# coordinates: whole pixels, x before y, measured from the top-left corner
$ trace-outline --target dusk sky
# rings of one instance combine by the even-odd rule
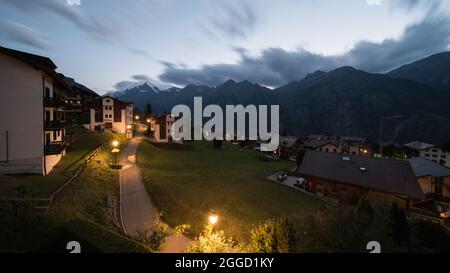
[[[182,86],[189,84],[217,85],[230,78],[236,80],[247,80],[271,87],[277,87],[294,80],[301,80],[306,74],[319,69],[327,71],[347,64],[371,72],[386,72],[400,65],[450,49],[450,0],[437,1],[429,0],[349,0],[343,1],[321,0],[251,0],[245,1],[221,0],[81,0],[81,5],[68,5],[75,0],[0,0],[0,45],[50,57],[58,66],[58,70],[102,94],[108,91],[121,90],[147,80],[163,88],[175,85]]]

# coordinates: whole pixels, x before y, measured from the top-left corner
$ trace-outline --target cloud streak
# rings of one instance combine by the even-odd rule
[[[259,15],[254,8],[250,7],[249,2],[241,1],[234,5],[229,2],[226,4],[223,2],[216,2],[214,16],[210,16],[207,24],[201,25],[206,34],[212,37],[216,37],[220,36],[224,38],[239,39],[246,39],[255,31],[260,21]]]
[[[329,71],[338,67],[350,65],[360,69],[375,73],[383,73],[402,65],[441,51],[446,51],[450,44],[450,21],[447,16],[439,16],[435,14],[426,17],[422,22],[411,25],[406,28],[402,36],[398,39],[387,39],[379,43],[364,41],[359,42],[350,50],[344,54],[337,56],[325,56],[302,49],[290,52],[280,48],[267,48],[257,57],[249,56],[246,51],[238,48],[234,50],[241,57],[236,64],[212,64],[204,65],[198,69],[180,67],[172,63],[164,63],[164,72],[159,76],[159,80],[179,85],[196,84],[204,84],[212,86],[220,84],[229,79],[239,80],[249,80],[263,85],[275,87],[283,85],[289,82],[301,79],[309,73],[319,70]]]
[[[5,19],[0,19],[0,39],[17,43],[35,48],[41,50],[47,50],[51,48],[50,44],[40,33],[29,27],[11,20]]]

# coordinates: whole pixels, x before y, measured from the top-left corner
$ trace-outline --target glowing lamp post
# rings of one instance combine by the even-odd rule
[[[127,128],[126,136],[127,134],[127,140],[133,139],[132,138],[132,125],[127,125],[126,129]]]
[[[215,223],[217,223],[219,219],[218,215],[217,215],[213,213],[214,214],[209,215],[208,219],[209,223],[213,226],[217,224]]]
[[[112,146],[113,148],[111,152],[114,154],[114,166],[117,166],[117,153],[118,153],[121,151],[118,149],[119,143],[117,140],[115,140],[112,142]]]

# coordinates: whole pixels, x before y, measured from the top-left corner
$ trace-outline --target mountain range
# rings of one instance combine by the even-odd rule
[[[109,94],[122,100],[133,102],[138,109],[143,110],[146,104],[150,102],[155,113],[169,112],[174,105],[181,104],[192,106],[194,96],[202,96],[204,105],[215,104],[222,106],[230,104],[280,105],[280,128],[288,134],[295,135],[317,134],[366,137],[375,141],[379,139],[379,130],[380,118],[395,115],[403,116],[396,120],[388,120],[384,121],[383,139],[387,142],[404,143],[416,140],[440,144],[450,140],[450,52],[443,52],[410,64],[405,65],[385,74],[373,74],[350,67],[342,67],[329,72],[319,71],[309,74],[304,78],[273,90],[248,81],[238,82],[230,80],[216,87],[189,85],[183,88],[173,88],[162,90],[148,82],[132,88]]]

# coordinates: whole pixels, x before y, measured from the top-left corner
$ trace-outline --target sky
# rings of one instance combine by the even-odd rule
[[[109,91],[121,90],[148,81],[164,89],[173,86],[183,87],[188,84],[216,86],[230,79],[238,81],[247,80],[269,87],[278,87],[296,80],[300,80],[308,74],[317,70],[329,71],[342,66],[349,66],[375,73],[383,73],[400,66],[442,51],[450,50],[450,0],[349,0],[343,1],[325,0],[88,0],[0,0],[0,45],[11,48],[50,57],[58,67],[58,71],[103,94]]]

